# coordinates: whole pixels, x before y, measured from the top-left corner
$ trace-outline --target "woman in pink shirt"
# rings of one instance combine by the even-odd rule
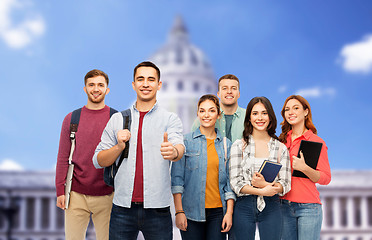
[[[305,174],[308,178],[296,177],[292,176],[292,181],[291,191],[281,198],[281,205],[283,220],[282,239],[289,240],[315,240],[320,239],[320,234],[322,222],[322,209],[318,191],[315,184],[327,185],[331,180],[331,174],[327,152],[327,147],[324,141],[317,135],[317,131],[312,121],[311,109],[307,100],[301,96],[297,95],[292,95],[287,98],[282,109],[281,114],[283,118],[282,127],[282,132],[278,139],[288,147],[290,155],[292,172],[296,170],[300,171]],[[299,159],[297,155],[300,145],[301,140],[304,140],[323,143],[317,167],[314,169],[307,165],[302,153]]]

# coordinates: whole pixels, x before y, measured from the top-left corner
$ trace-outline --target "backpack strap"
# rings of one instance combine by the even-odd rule
[[[114,113],[118,112],[116,109],[110,107],[110,118]]]
[[[70,123],[70,132],[72,132],[76,133],[78,129],[78,126],[79,122],[82,109],[83,108],[81,108],[74,110],[72,113]]]
[[[69,158],[69,164],[72,164],[72,156],[75,148],[75,144],[76,136],[75,138],[76,133],[78,130],[78,126],[80,118],[82,108],[81,108],[74,110],[72,113],[70,123],[70,134],[71,146]]]
[[[121,113],[123,117],[123,129],[127,129],[130,130],[131,124],[131,111],[132,110],[128,109],[121,112]],[[130,141],[126,142],[126,146],[121,155],[118,163],[117,168],[119,168],[124,158],[128,158],[129,150],[129,142]]]

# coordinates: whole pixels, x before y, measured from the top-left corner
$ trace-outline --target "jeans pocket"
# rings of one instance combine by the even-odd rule
[[[170,215],[170,207],[165,207],[167,208],[158,208],[154,209],[154,213],[159,216],[165,216]]]

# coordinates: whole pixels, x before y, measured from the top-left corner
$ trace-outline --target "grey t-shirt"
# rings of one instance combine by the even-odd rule
[[[226,137],[231,141],[232,141],[231,138],[232,140],[231,133],[231,129],[233,117],[233,115],[225,115],[226,125],[225,127],[226,131]]]

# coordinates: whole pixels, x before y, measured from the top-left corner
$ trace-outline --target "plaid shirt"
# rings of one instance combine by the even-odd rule
[[[262,161],[255,161],[255,145],[253,137],[250,134],[249,144],[243,149],[245,143],[243,139],[236,140],[231,147],[231,156],[229,164],[230,178],[230,183],[231,187],[238,197],[249,195],[241,193],[240,190],[246,185],[252,186],[251,181],[254,173],[260,168]],[[287,148],[279,141],[273,138],[272,137],[268,143],[269,155],[268,160],[275,162],[278,162],[278,157],[280,156],[280,162],[282,166],[275,181],[281,184],[283,188],[283,192],[278,194],[283,197],[291,188],[291,170],[289,154]],[[258,198],[258,208],[261,212],[265,206],[262,196]]]

